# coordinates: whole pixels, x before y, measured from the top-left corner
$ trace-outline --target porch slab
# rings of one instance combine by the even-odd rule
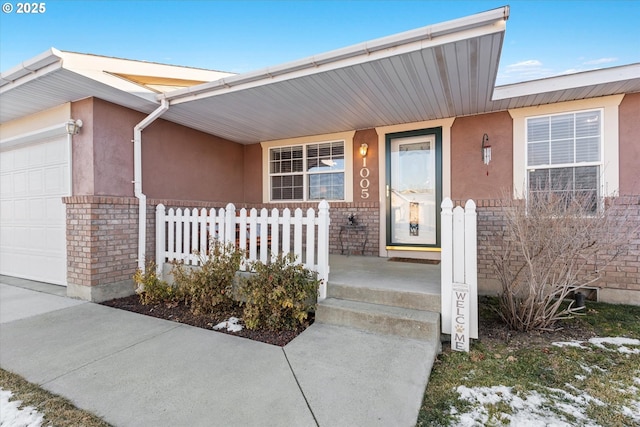
[[[390,261],[390,258],[360,256],[330,255],[329,260],[330,269],[329,278],[329,284],[347,285],[353,287],[376,289],[387,289],[399,291],[440,295],[440,265]]]

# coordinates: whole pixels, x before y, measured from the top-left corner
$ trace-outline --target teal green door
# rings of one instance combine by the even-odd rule
[[[403,247],[412,248],[435,248],[440,246],[439,211],[442,195],[442,180],[441,127],[423,130],[391,134],[386,135],[386,149],[387,169],[386,173],[387,239],[387,246],[399,249]]]

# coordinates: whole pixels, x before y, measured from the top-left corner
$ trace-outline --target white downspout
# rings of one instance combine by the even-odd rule
[[[134,127],[134,185],[134,195],[139,201],[139,219],[138,242],[138,267],[141,271],[145,272],[146,244],[146,196],[142,191],[142,131],[165,112],[169,107],[169,102],[163,98],[160,106]]]

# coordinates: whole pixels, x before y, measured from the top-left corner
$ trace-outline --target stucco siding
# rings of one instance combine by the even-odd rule
[[[237,203],[243,201],[244,175],[244,146],[198,131],[160,119],[148,127],[143,133],[142,140],[143,156],[143,192],[149,197],[182,200],[201,200],[224,201]]]
[[[640,194],[640,93],[626,94],[619,107],[619,144],[620,190],[620,194],[628,195],[633,194],[637,195]]]
[[[512,119],[506,111],[497,113],[457,118],[452,127],[451,134],[451,189],[452,199],[466,200],[470,198],[475,200],[484,199],[500,198],[503,194],[511,194],[512,190],[511,186],[513,170],[513,132]],[[488,143],[493,148],[491,153],[492,159],[488,166],[484,164],[481,155],[482,139],[485,132],[489,139]]]

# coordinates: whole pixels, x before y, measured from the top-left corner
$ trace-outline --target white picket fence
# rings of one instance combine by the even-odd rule
[[[291,216],[291,211],[287,207],[280,212],[276,207],[269,212],[265,207],[258,212],[255,208],[248,211],[244,208],[237,210],[232,203],[221,209],[175,208],[168,209],[160,203],[156,208],[156,261],[159,274],[163,274],[163,263],[179,261],[189,265],[197,266],[201,264],[203,254],[209,253],[209,246],[213,239],[236,246],[246,255],[240,266],[241,271],[247,271],[251,262],[257,260],[266,263],[274,259],[280,254],[285,255],[292,253],[296,256],[297,262],[302,262],[306,268],[316,272],[321,282],[318,299],[325,299],[329,270],[329,203],[323,200],[319,203],[317,211],[310,207],[305,213],[298,207]]]
[[[441,318],[442,333],[452,334],[452,347],[456,350],[468,351],[469,338],[478,338],[477,268],[477,219],[476,206],[474,200],[468,200],[465,204],[465,209],[458,205],[454,210],[452,201],[447,197],[441,204]]]

